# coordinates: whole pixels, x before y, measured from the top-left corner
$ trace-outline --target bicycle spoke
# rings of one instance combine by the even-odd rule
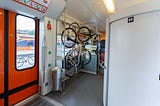
[[[76,34],[77,33],[80,27],[78,23],[76,22],[74,22],[70,24],[69,27],[75,30]]]
[[[90,31],[88,27],[83,26],[83,27],[80,28],[78,32],[78,38],[82,43],[87,42],[90,38]]]
[[[70,65],[66,67],[65,75],[68,77],[74,77],[76,73],[76,67],[72,60],[71,59],[67,59],[66,65]],[[68,68],[70,69],[67,69]]]
[[[24,61],[23,56],[17,56],[17,57],[16,61],[17,59],[16,65],[17,69],[21,69],[19,68],[22,67],[24,63]]]
[[[65,47],[70,48],[74,46],[76,42],[77,36],[76,31],[75,33],[74,29],[70,28],[66,28],[62,33],[61,38],[62,42]]]
[[[83,65],[87,65],[91,60],[91,53],[86,49],[84,49],[82,55],[82,63]]]
[[[34,56],[28,56],[28,62],[30,65],[34,65]]]

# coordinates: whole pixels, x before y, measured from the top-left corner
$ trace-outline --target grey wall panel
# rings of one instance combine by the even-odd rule
[[[160,67],[160,17],[159,12],[151,12],[153,13],[149,13],[140,15],[134,17],[135,21],[132,23],[127,23],[128,19],[126,18],[112,23],[111,28],[111,33],[110,38],[111,36],[110,47],[110,54],[109,77],[109,93],[108,106],[160,106],[160,83],[159,79]]]

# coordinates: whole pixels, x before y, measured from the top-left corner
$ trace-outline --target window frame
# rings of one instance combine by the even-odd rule
[[[15,19],[15,60],[14,58],[15,62],[15,69],[18,71],[23,71],[34,68],[36,66],[37,62],[37,55],[36,57],[37,51],[36,52],[37,47],[37,36],[38,32],[37,34],[37,28],[38,26],[37,25],[36,18],[31,17],[21,14],[16,14]],[[17,16],[23,16],[34,20],[35,28],[35,38],[34,49],[35,47],[34,52],[34,62],[33,66],[25,68],[19,69],[17,67]]]

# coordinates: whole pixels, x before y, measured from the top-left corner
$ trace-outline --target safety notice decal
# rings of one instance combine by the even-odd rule
[[[49,3],[50,3],[50,0],[11,0],[20,4],[28,7],[36,10],[40,12],[45,13],[47,11]]]

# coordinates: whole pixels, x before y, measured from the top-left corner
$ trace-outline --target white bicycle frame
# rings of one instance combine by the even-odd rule
[[[80,63],[80,61],[82,50],[82,46],[81,45],[77,45],[80,46],[78,48],[74,48],[67,53],[66,58],[66,59],[70,59],[72,63],[72,64],[75,68],[76,72],[77,75],[78,72],[77,68]],[[76,63],[73,59],[72,54],[74,54],[75,50],[77,53],[77,49],[79,51],[78,54],[78,62]]]

